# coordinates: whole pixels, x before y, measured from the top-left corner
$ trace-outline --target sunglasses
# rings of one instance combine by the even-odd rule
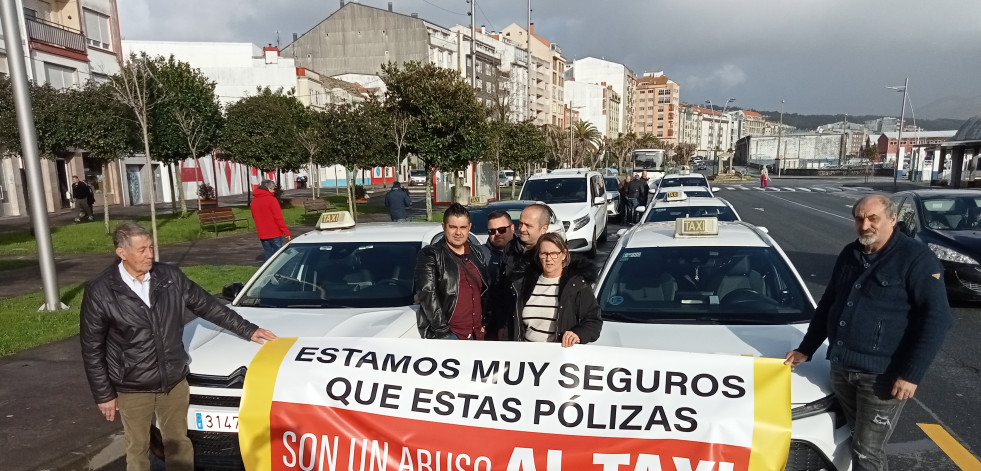
[[[509,226],[502,226],[504,227],[493,228],[489,228],[488,230],[488,234],[491,235],[497,234],[502,235],[506,233]]]

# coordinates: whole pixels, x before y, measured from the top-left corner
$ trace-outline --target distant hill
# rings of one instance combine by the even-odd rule
[[[966,120],[980,113],[981,113],[981,95],[972,97],[952,96],[944,97],[929,103],[916,109],[917,115],[924,118],[933,119],[943,117]]]
[[[820,126],[842,121],[842,115],[808,115],[793,113],[783,113],[783,122],[800,130],[815,130]],[[952,119],[943,118],[939,119],[917,119],[915,124],[925,130],[930,131],[957,130],[966,119]],[[854,116],[848,115],[848,122],[865,123],[863,122],[873,120],[883,117],[876,115],[868,115]],[[769,120],[779,123],[780,117],[779,111],[768,111],[752,110],[760,113]],[[907,122],[911,124],[912,120],[907,116]]]

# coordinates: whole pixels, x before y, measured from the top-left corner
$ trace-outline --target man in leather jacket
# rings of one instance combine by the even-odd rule
[[[163,439],[168,469],[193,470],[193,446],[187,436],[186,422],[189,405],[189,388],[186,380],[189,359],[183,345],[183,312],[189,311],[241,337],[260,343],[277,338],[272,332],[259,328],[220,303],[174,266],[154,263],[152,239],[146,229],[134,223],[124,223],[112,235],[120,263],[114,263],[86,286],[81,307],[80,336],[84,368],[94,399],[105,418],[112,422],[118,410],[125,431],[127,470],[149,470],[149,430],[155,415]]]
[[[505,339],[513,338],[514,332],[508,331],[513,329],[518,297],[522,290],[522,281],[527,270],[534,262],[535,256],[533,250],[539,239],[549,230],[550,212],[549,208],[543,204],[537,203],[528,206],[521,212],[519,223],[519,235],[505,246],[500,263],[500,270],[494,296],[495,301],[493,325],[502,327],[502,332],[498,332],[498,338]]]
[[[486,270],[487,265],[486,254],[478,245],[471,244],[468,239],[471,227],[469,211],[460,204],[454,203],[444,213],[443,223],[444,239],[422,249],[417,258],[415,270],[415,281],[420,308],[416,318],[421,337],[431,339],[462,339],[483,340],[490,310],[488,305],[490,285]]]

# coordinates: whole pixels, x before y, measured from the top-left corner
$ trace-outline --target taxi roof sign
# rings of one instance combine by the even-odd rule
[[[693,217],[691,218],[680,218],[676,219],[676,224],[675,237],[679,238],[692,237],[709,237],[718,236],[719,232],[719,228],[718,219],[714,217]]]
[[[320,218],[316,226],[318,230],[330,230],[345,229],[353,227],[356,225],[354,218],[349,211],[335,211],[322,213]]]
[[[669,191],[667,192],[665,200],[670,202],[673,201],[682,201],[687,200],[687,196],[684,191],[677,190],[679,191]]]

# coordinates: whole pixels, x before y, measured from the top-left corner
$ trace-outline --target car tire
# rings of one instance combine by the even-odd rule
[[[605,243],[608,239],[608,224],[607,223],[601,231],[600,235],[597,239],[596,238],[597,242]],[[594,245],[594,251],[595,249],[595,243]]]
[[[598,246],[597,238],[595,233],[594,231],[594,235],[591,248],[587,251],[587,256],[591,259],[592,259],[596,258],[597,254],[597,244]]]

